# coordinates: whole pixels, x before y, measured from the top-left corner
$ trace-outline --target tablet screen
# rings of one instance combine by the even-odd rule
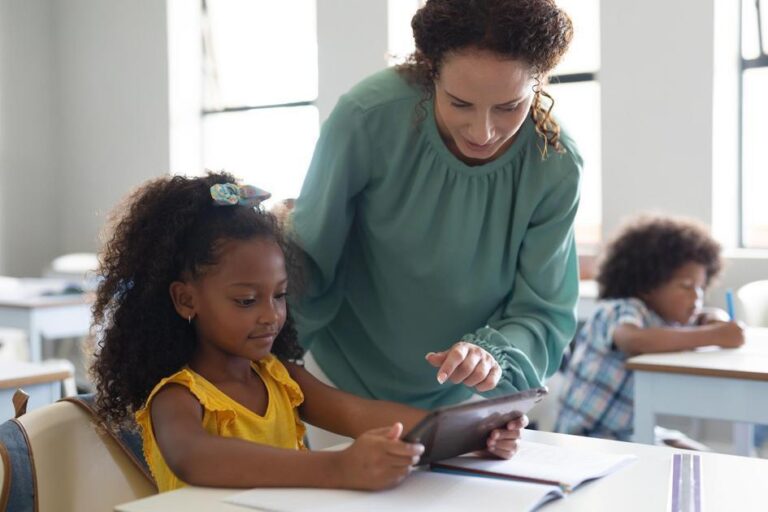
[[[440,408],[431,412],[402,438],[405,442],[422,443],[426,449],[420,459],[419,464],[427,464],[431,462],[461,455],[472,451],[483,450],[487,447],[487,438],[490,432],[525,414],[548,393],[545,386],[491,399]]]

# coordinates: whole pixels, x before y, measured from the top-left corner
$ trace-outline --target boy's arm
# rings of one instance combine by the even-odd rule
[[[744,342],[743,328],[734,322],[716,322],[704,326],[686,327],[665,327],[643,328],[627,323],[618,325],[613,331],[613,340],[617,347],[629,356],[647,353],[673,352],[689,350],[704,346],[710,346],[714,345],[726,348],[735,348],[741,346]]]
[[[318,427],[346,436],[355,438],[366,431],[399,422],[403,424],[406,433],[426,415],[427,411],[390,401],[365,399],[327,385],[317,379],[303,367],[292,363],[284,363],[291,376],[300,386],[306,399],[300,408],[302,419]]]
[[[393,426],[366,433],[351,446],[343,451],[314,452],[273,447],[240,439],[223,437],[209,434],[202,428],[202,412],[200,403],[186,388],[176,385],[169,385],[155,395],[151,403],[152,426],[157,444],[168,466],[175,475],[187,484],[217,487],[312,487],[366,489],[380,489],[393,486],[405,477],[420,452],[415,446],[398,441],[400,432],[392,432]]]

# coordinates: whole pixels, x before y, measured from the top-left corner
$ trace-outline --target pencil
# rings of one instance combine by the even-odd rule
[[[726,300],[727,312],[731,321],[735,320],[735,314],[734,305],[733,292],[729,288],[726,292]]]

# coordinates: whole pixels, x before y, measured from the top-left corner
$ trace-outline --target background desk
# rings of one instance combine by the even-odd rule
[[[31,363],[1,361],[0,366],[0,423],[14,417],[14,407],[11,399],[18,388],[23,389],[29,396],[27,411],[52,403],[61,398],[62,381],[73,376],[71,372],[61,368]]]
[[[90,308],[91,304],[91,297],[85,294],[65,295],[17,298],[0,297],[0,326],[21,329],[27,333],[29,346],[30,360],[38,363],[42,358],[42,340],[69,337],[80,337],[88,334],[91,320]]]
[[[585,484],[565,498],[550,502],[539,509],[545,512],[578,511],[601,512],[643,512],[668,510],[671,458],[678,451],[667,448],[533,431],[524,431],[523,438],[542,443],[613,453],[630,453],[639,456],[636,461],[617,472],[599,480]],[[763,511],[768,509],[768,498],[764,492],[765,477],[768,473],[768,460],[757,459],[710,453],[702,453],[702,475],[704,506],[707,511]],[[224,498],[239,491],[230,489],[212,489],[193,487],[162,494],[118,506],[115,510],[119,512],[155,512],[177,510],[188,512],[214,511],[219,512],[243,512],[251,510],[220,502]],[[456,510],[436,497],[433,510],[443,512]],[[505,510],[505,504],[500,502],[497,510]]]
[[[750,328],[746,330],[746,344],[738,349],[722,349],[660,354],[646,354],[630,358],[626,367],[635,371],[634,383],[635,389],[634,438],[636,442],[653,443],[653,430],[657,414],[665,414],[743,422],[750,425],[736,425],[734,436],[737,454],[748,455],[752,452],[752,423],[768,424],[768,329]]]

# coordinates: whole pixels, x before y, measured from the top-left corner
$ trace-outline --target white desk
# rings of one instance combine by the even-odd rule
[[[707,349],[698,351],[660,354],[646,354],[630,358],[626,367],[635,371],[635,389],[634,438],[636,442],[653,443],[653,430],[657,414],[664,414],[724,420],[735,422],[734,437],[737,453],[748,456],[752,451],[752,423],[768,424],[768,329],[749,328],[746,332],[746,344],[738,349]]]
[[[30,361],[39,362],[42,358],[42,340],[84,336],[88,334],[91,321],[90,309],[91,305],[91,297],[85,294],[29,297],[8,297],[0,296],[0,327],[5,327],[22,329],[27,333],[30,352]]]
[[[614,453],[629,453],[637,455],[637,460],[619,471],[596,481],[584,484],[566,498],[553,501],[541,507],[542,512],[583,511],[596,512],[643,512],[668,510],[671,458],[678,451],[667,448],[533,431],[525,431],[523,437],[537,442]],[[715,512],[728,510],[761,511],[768,509],[768,500],[764,491],[765,479],[768,474],[768,460],[748,458],[702,452],[702,479],[705,510]],[[177,510],[188,512],[214,511],[219,512],[245,512],[249,509],[223,503],[219,500],[238,492],[232,489],[213,489],[194,487],[157,495],[117,506],[115,510],[119,512],[155,512]],[[443,512],[454,510],[451,503],[442,502],[436,495],[433,510]],[[500,502],[495,510],[506,510],[505,504]]]

